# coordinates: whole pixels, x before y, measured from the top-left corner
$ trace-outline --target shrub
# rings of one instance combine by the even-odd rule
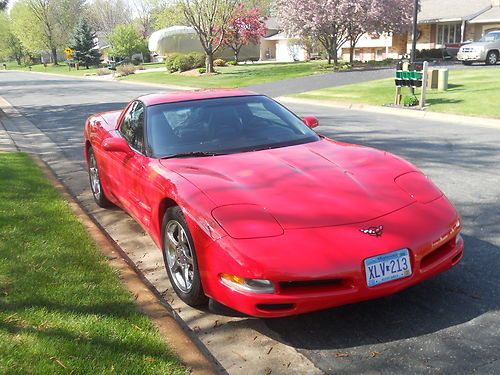
[[[199,74],[205,74],[206,72],[206,68],[199,68],[198,71]]]
[[[417,50],[416,52],[416,56],[417,58],[426,59],[424,58],[431,59],[441,59],[445,56],[447,55],[447,54],[445,49],[423,49],[421,50]]]
[[[179,56],[182,54],[178,53],[173,53],[171,54],[170,54],[165,57],[165,64],[168,72],[172,72],[170,73],[177,71],[178,69],[175,64],[176,61],[178,57]]]
[[[132,74],[134,74],[136,70],[136,68],[134,65],[130,64],[125,64],[123,65],[118,65],[117,68],[117,72],[119,75],[120,76],[126,76]]]
[[[233,60],[229,60],[231,61],[227,61],[226,64],[232,66],[236,66],[237,64],[237,62]]]
[[[168,71],[172,73],[175,72],[181,72],[201,67],[203,67],[205,63],[205,58],[204,54],[198,53],[180,54],[182,53],[173,53],[166,56],[165,60],[165,64]]]
[[[99,77],[100,76],[111,74],[111,71],[109,69],[105,68],[100,68],[102,69],[98,69],[96,73]]]
[[[403,97],[403,105],[407,107],[416,106],[419,102],[418,98],[413,94],[408,94]]]
[[[206,57],[205,56],[203,53],[191,52],[193,53],[188,54],[192,60],[193,64],[192,65],[192,69],[200,68],[205,66]]]
[[[219,59],[215,59],[213,63],[215,67],[216,66],[219,67],[224,66],[226,65],[226,61],[222,59],[218,58]]]

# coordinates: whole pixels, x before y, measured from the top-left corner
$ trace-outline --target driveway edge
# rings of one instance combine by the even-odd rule
[[[435,112],[430,112],[418,110],[406,109],[371,105],[359,103],[345,103],[327,100],[318,100],[298,98],[286,96],[281,96],[274,99],[284,103],[314,105],[326,107],[348,109],[376,113],[415,118],[420,118],[429,120],[445,122],[451,124],[456,124],[491,128],[500,130],[500,120],[491,118],[467,116]]]
[[[179,324],[173,315],[170,307],[163,304],[151,287],[150,283],[146,280],[118,244],[107,235],[98,224],[96,224],[74,198],[63,183],[59,180],[47,164],[37,155],[29,154],[32,159],[41,169],[57,191],[67,203],[72,212],[76,215],[99,249],[107,259],[110,266],[117,270],[122,283],[127,290],[134,296],[137,305],[143,313],[150,317],[153,323],[172,350],[193,375],[216,375],[217,373],[214,366]]]

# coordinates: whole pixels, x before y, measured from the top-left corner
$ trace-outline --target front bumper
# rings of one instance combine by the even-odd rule
[[[486,54],[484,50],[483,51],[465,52],[458,52],[457,57],[458,61],[485,61],[486,57]]]
[[[284,235],[272,238],[260,239],[235,240],[227,237],[215,242],[204,251],[202,282],[207,295],[236,310],[253,316],[264,317],[278,317],[299,314],[390,295],[449,269],[460,261],[463,251],[463,240],[457,237],[461,227],[456,225],[459,219],[454,208],[444,196],[428,204],[415,203],[384,217],[364,223],[333,227],[287,230]],[[409,249],[412,272],[411,276],[372,287],[367,286],[363,261],[367,258],[403,248]],[[277,286],[273,294],[258,294],[234,290],[221,283],[219,273],[229,273],[244,277],[271,280]],[[360,232],[361,228],[383,225],[385,229],[382,237],[374,237]]]

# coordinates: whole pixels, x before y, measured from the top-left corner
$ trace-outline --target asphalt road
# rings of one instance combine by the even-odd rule
[[[319,106],[289,105],[298,115],[315,115],[321,120],[318,132],[339,140],[384,149],[408,159],[429,175],[456,205],[463,217],[466,250],[462,263],[448,272],[391,297],[290,318],[267,320],[261,333],[295,348],[326,373],[368,374],[400,374],[404,373],[445,374],[500,374],[500,233],[500,129],[485,128],[476,124],[462,125],[347,110],[331,109]],[[68,158],[82,164],[82,129],[85,118],[92,113],[119,108],[126,102],[142,93],[160,91],[154,88],[113,82],[100,82],[46,75],[14,72],[0,72],[0,94],[58,144]]]

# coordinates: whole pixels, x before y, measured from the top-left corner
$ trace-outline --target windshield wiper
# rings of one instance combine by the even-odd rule
[[[193,152],[179,153],[165,156],[160,159],[164,159],[177,158],[188,157],[206,157],[224,155],[228,155],[224,153],[213,152],[195,151]]]

